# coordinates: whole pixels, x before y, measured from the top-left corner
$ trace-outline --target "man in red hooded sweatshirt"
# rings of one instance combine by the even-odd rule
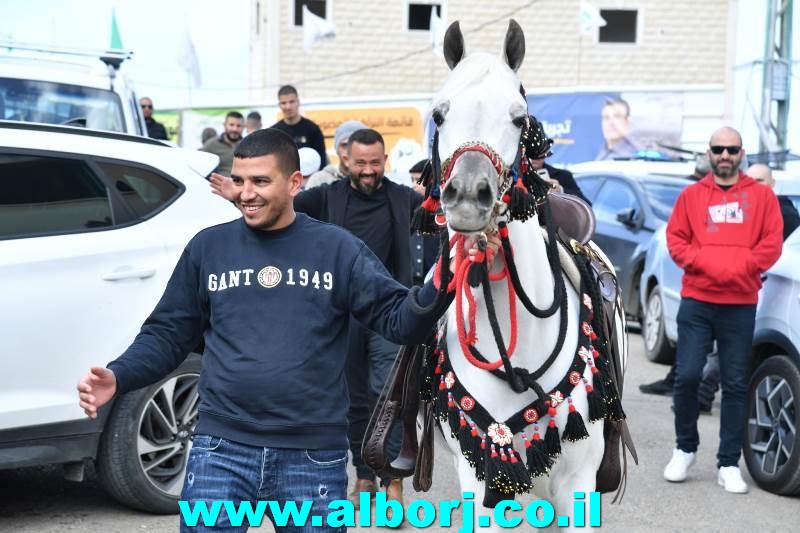
[[[698,388],[706,358],[716,339],[720,361],[722,392],[719,450],[717,456],[718,484],[729,492],[744,493],[748,490],[738,466],[745,433],[746,397],[750,368],[750,354],[761,275],[778,260],[782,247],[782,221],[778,200],[770,188],[757,182],[738,170],[744,155],[740,133],[725,126],[712,135],[707,153],[712,169],[701,181],[686,188],[678,198],[667,228],[667,243],[671,256],[684,271],[678,317],[678,338],[674,395],[676,446],[671,460],[664,470],[664,478],[673,482],[685,481],[689,467],[694,463],[699,442],[697,427],[698,411]]]

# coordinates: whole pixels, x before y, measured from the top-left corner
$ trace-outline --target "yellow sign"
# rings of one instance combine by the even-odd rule
[[[383,108],[353,108],[304,110],[303,115],[316,123],[321,129],[324,136],[328,157],[331,163],[338,164],[338,158],[334,144],[335,129],[344,122],[350,120],[359,120],[369,128],[376,130],[382,135],[386,144],[386,151],[390,156],[389,167],[406,167],[406,160],[414,159],[411,164],[422,158],[424,129],[420,112],[415,107],[387,107]]]

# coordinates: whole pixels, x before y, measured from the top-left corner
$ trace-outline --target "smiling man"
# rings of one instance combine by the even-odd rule
[[[162,297],[131,346],[106,368],[94,367],[78,384],[81,408],[92,418],[112,397],[159,381],[179,366],[189,353],[204,341],[198,421],[181,499],[193,508],[197,501],[231,500],[235,502],[263,500],[313,502],[312,515],[326,516],[328,502],[345,498],[347,483],[347,389],[345,371],[351,316],[370,330],[400,345],[424,341],[451,300],[446,298],[438,313],[425,318],[412,311],[410,290],[394,280],[366,245],[343,228],[295,212],[293,202],[301,187],[298,153],[291,138],[273,128],[252,133],[236,148],[231,179],[231,197],[242,213],[241,219],[202,230],[187,244]],[[430,282],[418,292],[418,304],[431,305],[437,291]],[[234,530],[223,513],[216,527],[208,531]],[[309,526],[297,531],[334,531],[329,527]]]
[[[697,426],[698,412],[698,388],[707,354],[712,351],[713,341],[717,342],[721,374],[722,394],[719,449],[717,454],[718,482],[726,491],[736,493],[748,492],[738,465],[745,434],[746,398],[750,367],[750,356],[761,275],[778,260],[782,247],[782,223],[778,201],[769,187],[757,182],[738,170],[744,155],[740,133],[726,126],[712,135],[707,153],[712,170],[702,180],[685,188],[678,198],[667,227],[667,243],[671,256],[684,271],[678,315],[678,342],[675,367],[674,404],[676,447],[663,475],[670,482],[683,482],[695,460],[699,441]]]
[[[384,139],[376,130],[360,129],[350,135],[343,158],[349,173],[348,178],[305,191],[295,199],[295,209],[320,220],[324,220],[345,228],[364,242],[398,282],[406,286],[412,286],[411,253],[410,249],[411,229],[410,223],[415,209],[422,202],[422,196],[408,187],[396,184],[384,177],[386,158]],[[358,479],[350,501],[359,506],[358,492],[376,493],[375,474],[364,462],[361,456],[361,446],[369,417],[387,377],[398,350],[398,346],[380,334],[355,324],[351,329],[347,370],[350,395],[349,428],[350,447]],[[388,440],[387,453],[391,460],[399,453],[402,436],[399,425]],[[384,479],[388,499],[402,500],[402,481]]]

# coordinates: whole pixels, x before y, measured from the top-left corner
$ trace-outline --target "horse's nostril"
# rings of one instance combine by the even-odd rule
[[[441,199],[442,203],[447,204],[451,204],[456,202],[458,195],[458,190],[461,182],[457,179],[451,179],[446,185],[441,195]]]
[[[487,181],[483,181],[477,185],[477,203],[483,207],[490,207],[493,203],[493,197],[491,189]]]

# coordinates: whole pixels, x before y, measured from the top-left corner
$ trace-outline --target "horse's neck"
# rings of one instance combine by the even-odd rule
[[[538,222],[535,217],[524,223],[516,222],[509,224],[509,237],[514,252],[513,256],[522,289],[535,306],[540,309],[549,308],[554,299],[554,280],[548,260],[545,240]],[[474,391],[478,400],[494,414],[502,419],[509,416],[520,408],[519,404],[536,399],[532,390],[520,396],[510,391],[508,384],[471,365],[465,357],[459,344],[456,328],[456,312],[454,304],[448,312],[448,331],[447,342],[454,370],[461,378],[468,390]],[[516,349],[511,360],[513,366],[534,370],[540,368],[556,345],[561,318],[558,310],[549,318],[536,318],[528,312],[517,296],[515,303],[518,336]],[[477,336],[476,347],[490,361],[499,360],[499,354],[488,318],[486,301],[480,288],[473,291],[477,308]],[[491,282],[491,292],[498,324],[502,333],[504,344],[508,346],[511,336],[511,320],[508,291],[506,280]],[[559,358],[538,382],[548,391],[565,375],[571,361],[571,356],[565,357],[565,353],[574,354],[578,335],[568,334]],[[569,314],[567,331],[577,331],[577,296],[568,288]],[[465,297],[463,303],[465,313],[469,306]],[[495,268],[502,264],[502,260],[495,260]]]

